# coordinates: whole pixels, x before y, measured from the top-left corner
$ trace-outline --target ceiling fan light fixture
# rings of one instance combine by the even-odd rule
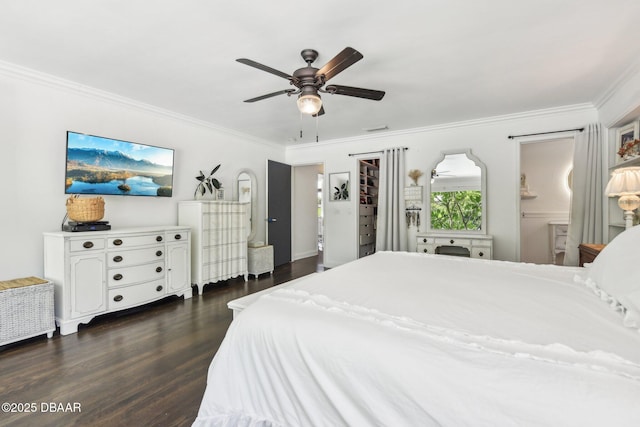
[[[297,105],[301,113],[311,115],[319,114],[318,113],[322,107],[322,100],[318,94],[301,94],[297,100]]]

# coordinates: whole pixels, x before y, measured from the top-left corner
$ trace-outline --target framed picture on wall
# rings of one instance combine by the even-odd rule
[[[617,129],[616,160],[616,164],[626,160],[630,157],[637,157],[640,153],[640,144],[632,145],[635,140],[638,140],[639,136],[640,121],[635,121],[625,126],[623,126]]]
[[[343,172],[341,173],[333,173],[329,174],[330,197],[330,201],[350,201],[349,188],[349,178],[350,180],[349,172]]]

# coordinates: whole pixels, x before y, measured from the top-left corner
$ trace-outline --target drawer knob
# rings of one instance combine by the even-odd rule
[[[123,244],[123,241],[120,239],[115,239],[113,242],[114,245],[119,246]]]
[[[177,234],[174,236],[175,240],[179,240],[183,237],[179,234]]]
[[[87,249],[89,249],[93,247],[94,246],[93,242],[89,241],[87,241],[83,243],[83,247]]]
[[[450,240],[450,244],[454,244],[455,241],[452,239]]]
[[[428,253],[428,251],[426,248],[424,249],[423,250],[424,253]]]
[[[159,250],[156,252],[156,256],[162,256],[163,252]]]
[[[118,255],[113,258],[114,263],[115,262],[121,262],[123,259],[123,257]]]
[[[117,281],[122,280],[123,276],[123,275],[118,273],[113,276],[113,279]]]
[[[425,238],[423,238],[423,242],[426,243],[427,241],[427,239]]]
[[[162,267],[157,267],[156,269],[156,273],[157,272],[159,273],[163,271]]]
[[[481,257],[485,255],[484,254],[481,250],[481,252],[478,253],[480,254],[477,254]]]
[[[156,292],[157,290],[159,292],[163,290],[163,286],[161,285],[159,285],[156,287]]]
[[[163,240],[162,236],[157,236],[156,239],[157,242],[161,242]]]
[[[112,299],[116,302],[119,302],[123,300],[123,296],[121,295],[117,295]]]

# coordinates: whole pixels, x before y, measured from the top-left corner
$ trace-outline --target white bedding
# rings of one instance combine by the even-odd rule
[[[210,367],[207,388],[194,426],[367,426],[466,425],[473,426],[640,426],[640,332],[622,325],[622,317],[581,282],[582,268],[547,266],[408,253],[382,252],[313,276],[263,296],[244,310],[233,322]]]

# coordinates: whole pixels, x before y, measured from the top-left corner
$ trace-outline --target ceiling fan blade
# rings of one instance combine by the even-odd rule
[[[347,47],[337,55],[321,68],[317,71],[316,75],[325,75],[324,81],[327,81],[350,66],[363,58],[362,54],[356,50],[350,47]]]
[[[252,60],[244,58],[240,58],[235,60],[244,64],[267,72],[283,78],[288,80],[292,80],[292,76],[288,74],[256,62]]]
[[[336,94],[369,99],[379,101],[384,97],[385,93],[384,91],[374,90],[367,89],[354,87],[334,85],[330,85],[325,88],[325,91],[332,94]]]
[[[297,89],[285,89],[287,90],[283,90],[267,94],[253,98],[245,100],[244,102],[250,103],[265,99],[279,95],[284,94],[290,94],[297,91],[295,90]]]

